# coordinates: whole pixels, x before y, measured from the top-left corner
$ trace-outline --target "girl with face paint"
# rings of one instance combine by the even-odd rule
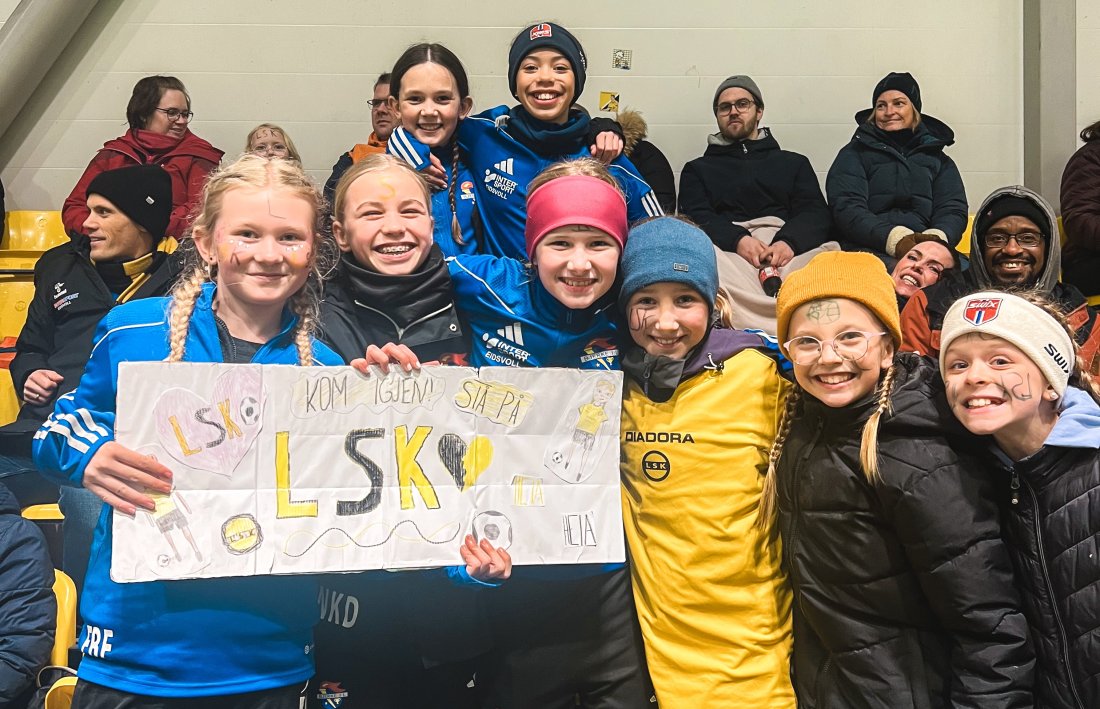
[[[1005,525],[1005,537],[1014,562],[1037,652],[1036,705],[1055,707],[1091,707],[1100,702],[1100,656],[1096,615],[1100,602],[1100,563],[1095,548],[1100,535],[1100,516],[1096,512],[1100,494],[1100,388],[1085,366],[1067,320],[1052,303],[1033,294],[1021,295],[998,292],[979,292],[958,300],[944,319],[940,365],[951,410],[969,431],[984,438],[990,453],[982,459],[995,483]]]
[[[972,706],[1030,707],[1034,660],[989,479],[972,474],[978,464],[971,440],[948,413],[942,386],[931,362],[911,354],[895,355],[902,336],[893,283],[879,259],[868,253],[831,252],[819,255],[785,281],[777,299],[778,331],[784,353],[793,362],[796,384],[789,397],[770,456],[759,521],[764,529],[776,524],[794,596],[793,679],[799,703],[817,707]]]
[[[791,593],[770,536],[755,525],[763,484],[762,470],[789,384],[781,377],[774,353],[758,335],[728,328],[730,313],[723,293],[719,293],[717,263],[712,242],[702,230],[670,216],[641,222],[630,231],[623,255],[623,286],[619,299],[633,343],[627,343],[622,365],[626,376],[621,433],[624,520],[635,602],[656,697],[661,706],[793,708],[796,700],[790,680]]]
[[[323,212],[320,194],[300,168],[290,162],[247,155],[210,176],[192,232],[194,243],[185,275],[170,297],[133,301],[114,308],[98,327],[93,351],[77,390],[61,399],[34,443],[36,465],[63,484],[86,487],[107,502],[96,529],[90,564],[81,601],[85,628],[79,641],[83,650],[73,706],[193,706],[215,697],[228,707],[298,707],[304,684],[313,673],[312,628],[316,620],[317,582],[310,576],[250,577],[118,584],[110,579],[113,515],[156,509],[154,498],[173,492],[173,470],[161,462],[114,442],[117,372],[120,361],[214,362],[337,366],[342,359],[314,338],[320,277],[335,249],[320,227]]]

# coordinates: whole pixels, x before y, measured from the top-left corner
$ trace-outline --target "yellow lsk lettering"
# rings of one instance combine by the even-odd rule
[[[400,489],[400,499],[401,509],[413,509],[412,484],[416,488],[428,509],[438,509],[440,505],[435,491],[416,458],[431,431],[431,426],[417,426],[410,440],[406,426],[398,426],[395,431],[396,456],[398,467],[398,477]]]
[[[284,431],[276,432],[275,439],[276,448],[275,455],[277,506],[277,518],[317,517],[317,500],[291,501],[290,478],[289,442],[289,431]]]
[[[241,430],[233,420],[230,415],[229,408],[230,401],[227,399],[217,404],[218,409],[222,416],[227,433],[227,438],[232,439],[243,435]]]
[[[190,448],[184,436],[176,416],[169,416],[169,422],[173,430],[179,445],[184,456],[189,456],[201,452],[201,449],[197,448]]]

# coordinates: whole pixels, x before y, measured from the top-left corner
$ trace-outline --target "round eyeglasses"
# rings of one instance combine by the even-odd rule
[[[858,361],[867,354],[871,338],[883,335],[887,332],[868,332],[851,330],[840,333],[832,340],[822,341],[810,336],[802,336],[794,338],[784,343],[783,347],[791,361],[799,365],[806,365],[814,363],[820,358],[824,346],[830,346],[837,356],[847,361]]]
[[[159,107],[154,110],[164,113],[170,122],[174,122],[179,121],[188,122],[193,118],[194,114],[191,110],[181,110],[174,108],[164,109]]]

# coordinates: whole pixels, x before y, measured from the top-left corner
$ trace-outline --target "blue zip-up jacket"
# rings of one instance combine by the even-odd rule
[[[448,259],[456,305],[468,323],[471,334],[470,366],[518,366],[618,370],[619,364],[613,298],[584,310],[568,309],[548,293],[531,267],[514,259],[485,255],[464,255]]]
[[[78,672],[81,679],[126,692],[153,696],[190,697],[245,693],[305,682],[313,673],[312,629],[317,619],[317,582],[313,576],[250,577],[119,584],[110,579],[112,551],[112,508],[104,506],[95,534],[81,605],[85,626],[79,642],[84,655]],[[45,474],[64,484],[81,485],[85,468],[100,447],[114,438],[118,364],[124,361],[160,361],[168,357],[168,314],[172,298],[150,298],[121,305],[111,310],[98,326],[91,356],[77,389],[59,398],[54,412],[34,437],[34,461]],[[183,358],[190,362],[222,362],[223,357],[212,305],[216,287],[207,283],[194,307]],[[292,335],[297,319],[287,311],[280,334],[260,347],[251,362],[262,364],[297,364],[298,357]],[[322,343],[313,342],[314,362],[323,365],[342,365],[341,359]]]
[[[472,174],[466,164],[466,155],[461,151],[456,171],[453,162],[452,148],[448,146],[432,149],[417,140],[400,126],[395,128],[387,144],[387,153],[405,161],[419,171],[430,166],[430,157],[433,153],[441,162],[445,170],[448,189],[432,192],[431,209],[434,222],[433,238],[447,257],[463,253],[472,254],[478,252],[479,221],[477,217],[477,195]],[[453,177],[455,185],[455,214],[458,218],[464,244],[459,244],[454,240],[451,227],[452,217],[449,188]]]
[[[573,152],[551,157],[539,155],[507,132],[509,107],[501,105],[459,122],[458,135],[475,188],[482,225],[479,249],[481,253],[523,260],[527,258],[524,235],[527,189],[530,182],[544,169],[561,160],[590,156],[588,145],[578,145]],[[620,156],[608,167],[626,196],[629,221],[663,215],[663,211],[653,191],[626,157]],[[408,140],[415,145],[416,140],[406,133]],[[413,165],[419,170],[426,166]]]
[[[527,265],[514,259],[483,255],[466,255],[448,259],[456,303],[469,325],[471,336],[470,366],[517,366],[620,370],[613,297],[585,310],[568,309],[546,291],[538,277]],[[622,563],[527,566],[514,568],[513,577],[564,581],[612,571],[624,567]]]

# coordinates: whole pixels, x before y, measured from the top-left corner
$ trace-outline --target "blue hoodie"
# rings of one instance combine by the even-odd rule
[[[1060,412],[1058,420],[1043,445],[1070,448],[1083,448],[1100,449],[1100,405],[1086,392],[1070,385],[1065,391],[1063,398],[1063,407]]]

